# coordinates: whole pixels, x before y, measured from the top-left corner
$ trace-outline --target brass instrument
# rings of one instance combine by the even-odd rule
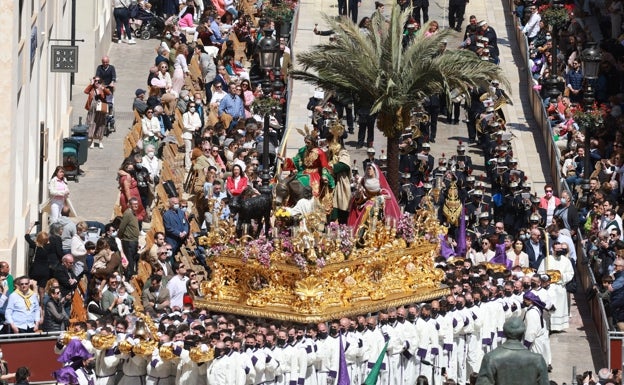
[[[532,275],[536,272],[535,271],[533,268],[529,267],[524,267],[523,269],[522,267],[522,272],[526,275]]]
[[[138,343],[134,344],[128,340],[122,340],[118,345],[121,352],[128,355],[131,352],[138,355],[151,356],[154,350],[158,347],[157,329],[153,323],[153,321],[143,313],[139,312],[135,312],[138,319],[135,324],[134,337],[139,339]]]
[[[430,119],[430,117],[426,112],[422,111],[412,111],[411,116],[410,122],[412,126],[415,126],[419,128],[421,123],[425,124],[429,123]]]
[[[506,265],[502,264],[487,262],[483,263],[487,270],[491,270],[490,269],[494,272],[499,273],[503,272],[507,269]]]
[[[129,340],[125,339],[121,341],[120,341],[118,345],[120,352],[124,354],[129,354],[131,353],[133,349],[133,345]]]
[[[102,335],[101,333],[97,333],[91,338],[91,342],[94,348],[98,350],[106,350],[111,349],[114,345],[117,337],[113,334]]]
[[[200,363],[212,361],[214,358],[214,350],[213,348],[209,348],[207,352],[202,351],[202,347],[200,346],[195,346],[197,347],[192,347],[189,352],[189,356],[191,360],[197,363]]]
[[[459,258],[461,257],[452,256],[454,257],[451,257],[446,261],[447,265],[451,265],[449,264],[456,265],[457,263],[461,263],[463,266],[464,260],[464,258]]]
[[[451,102],[456,103],[461,103],[464,101],[465,97],[461,92],[461,90],[457,88],[453,88],[455,89],[452,89],[449,96],[450,96],[450,98]]]
[[[68,345],[71,340],[73,339],[77,339],[82,340],[86,339],[87,334],[86,331],[81,330],[79,331],[69,331],[69,330],[64,333],[62,337],[62,341],[63,345]]]
[[[141,341],[137,344],[133,346],[132,351],[134,354],[138,355],[147,356],[151,356],[154,350],[155,349],[156,349],[158,345],[158,341],[156,340],[147,340],[145,341]]]
[[[164,361],[168,361],[174,358],[175,356],[174,352],[173,351],[174,348],[172,344],[166,344],[168,345],[164,345],[160,346],[159,350],[159,354],[160,358]]]

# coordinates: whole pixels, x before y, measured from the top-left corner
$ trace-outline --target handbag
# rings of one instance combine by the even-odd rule
[[[96,111],[99,112],[108,113],[108,105],[107,103],[100,100],[97,100],[96,103]]]

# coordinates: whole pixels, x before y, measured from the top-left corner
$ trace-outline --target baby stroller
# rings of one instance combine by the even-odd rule
[[[79,178],[79,166],[78,155],[80,146],[80,142],[73,138],[65,138],[63,141],[63,167],[65,171],[65,175],[68,180],[72,179],[77,182]]]
[[[148,12],[141,10],[139,13],[138,19],[142,20],[142,24],[135,32],[135,36],[144,40],[159,36],[163,33],[165,26],[165,20],[158,16]]]
[[[108,111],[108,112],[106,116],[106,123],[104,132],[104,136],[108,137],[110,134],[116,131],[115,125],[114,106],[114,98],[112,93],[108,99],[107,97]]]

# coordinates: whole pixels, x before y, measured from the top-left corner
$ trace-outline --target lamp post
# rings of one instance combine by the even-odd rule
[[[557,99],[564,89],[564,83],[560,81],[557,72],[557,52],[559,41],[559,30],[561,26],[557,24],[551,25],[552,49],[551,51],[552,63],[549,77],[544,81],[545,85],[546,95],[549,97],[550,103],[556,103]],[[559,10],[563,8],[564,4],[564,0],[551,0],[551,7],[555,10]]]
[[[587,48],[582,51],[581,56],[582,65],[584,80],[583,100],[584,106],[584,111],[588,112],[592,110],[595,101],[593,87],[593,82],[597,79],[599,67],[602,57],[601,52],[597,47],[597,42],[587,43]],[[591,165],[590,146],[591,133],[592,128],[589,124],[585,127],[585,136],[584,145],[585,149],[584,166],[584,179],[589,179]]]
[[[264,31],[264,36],[258,45],[260,68],[265,71],[269,71],[274,68],[279,66],[280,52],[279,42],[271,36],[273,35],[273,30],[268,29]],[[271,177],[269,171],[269,142],[270,120],[270,111],[265,111],[264,114],[263,141],[263,149],[262,160],[263,168],[260,177],[262,181],[261,193],[271,193],[269,182]]]

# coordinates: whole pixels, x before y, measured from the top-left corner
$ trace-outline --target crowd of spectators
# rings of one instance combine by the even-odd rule
[[[503,322],[513,316],[522,316],[527,329],[523,342],[532,351],[540,354],[550,369],[551,361],[549,335],[569,328],[568,291],[575,292],[577,258],[575,244],[579,227],[587,232],[586,248],[601,284],[597,291],[611,306],[614,323],[624,323],[624,259],[618,257],[624,245],[618,206],[621,200],[620,178],[624,143],[619,129],[620,108],[619,47],[602,43],[604,63],[595,86],[597,102],[610,105],[604,128],[591,139],[592,170],[586,206],[574,206],[586,174],[583,169],[583,133],[573,121],[573,106],[583,99],[578,66],[579,42],[587,41],[580,21],[571,15],[568,39],[559,39],[568,95],[550,105],[566,170],[564,176],[575,190],[558,194],[547,184],[542,197],[532,193],[530,182],[518,167],[498,113],[481,105],[467,123],[484,125],[469,140],[479,143],[485,155],[485,175],[476,178],[464,143],[458,143],[456,155],[434,159],[429,142],[405,137],[401,145],[402,183],[398,201],[405,212],[414,213],[433,189],[441,189],[443,200],[433,202],[441,221],[449,220],[444,215],[444,195],[453,185],[459,186],[466,213],[466,226],[452,225],[437,266],[445,271],[445,281],[453,293],[440,300],[317,325],[297,325],[210,313],[194,307],[194,300],[202,296],[198,286],[208,273],[177,258],[179,249],[193,243],[191,224],[195,221],[206,230],[204,211],[172,193],[163,216],[164,231],[153,234],[153,245],[140,251],[143,224],[153,217],[155,189],[161,182],[162,151],[178,118],[182,120],[185,170],[205,177],[203,195],[221,203],[223,219],[229,217],[228,195],[240,195],[247,187],[260,185],[259,170],[274,166],[284,120],[282,113],[273,115],[267,139],[252,108],[255,100],[271,98],[283,105],[285,90],[260,87],[263,75],[254,49],[271,20],[260,20],[257,33],[248,14],[196,6],[190,0],[179,13],[184,23],[166,28],[144,88],[136,89],[133,107],[143,130],[140,144],[118,169],[122,217],[103,227],[100,239],[89,241],[88,223],[73,224],[63,203],[70,192],[59,168],[50,183],[53,208],[49,233],[41,233],[30,243],[34,252],[30,276],[16,279],[17,288],[13,295],[12,282],[2,287],[6,319],[13,332],[64,330],[68,325],[74,293],[84,276],[88,323],[78,325],[91,335],[113,333],[138,345],[133,314],[137,304],[158,323],[160,343],[175,348],[174,366],[157,353],[141,361],[121,352],[95,351],[86,340],[85,347],[98,356],[115,358],[91,370],[94,375],[107,376],[118,367],[127,376],[176,379],[176,383],[189,383],[206,374],[210,383],[226,384],[235,376],[246,376],[247,383],[305,381],[313,375],[318,384],[336,380],[339,337],[349,343],[347,361],[353,385],[364,381],[386,340],[390,342],[382,376],[444,383],[476,381],[482,357],[504,341]],[[539,6],[529,5],[523,29],[530,41],[536,85],[548,74],[552,39],[539,16]],[[471,15],[462,45],[488,60],[499,62],[496,35],[488,24]],[[228,365],[197,365],[183,355],[195,346],[213,347],[216,359],[230,360]],[[457,120],[456,106],[436,106],[429,102],[425,109],[449,116],[449,124]],[[476,101],[485,93],[494,98],[504,97],[495,81],[488,90],[474,89]],[[257,149],[269,140],[270,162],[264,165]],[[161,2],[152,12],[170,16],[176,13]],[[406,25],[406,36],[419,28],[415,19]],[[0,279],[8,282],[8,266],[0,265]],[[136,290],[136,274],[149,277]],[[290,51],[283,38],[280,45],[285,59]],[[414,335],[427,335],[418,344],[410,345]],[[278,372],[269,368],[273,359],[284,369]],[[597,375],[605,382],[608,376],[602,369]],[[290,356],[299,357],[299,364],[289,363]],[[368,162],[380,163],[373,152]],[[280,77],[280,72],[270,72],[272,80]],[[436,24],[432,23],[427,33],[435,33]]]

